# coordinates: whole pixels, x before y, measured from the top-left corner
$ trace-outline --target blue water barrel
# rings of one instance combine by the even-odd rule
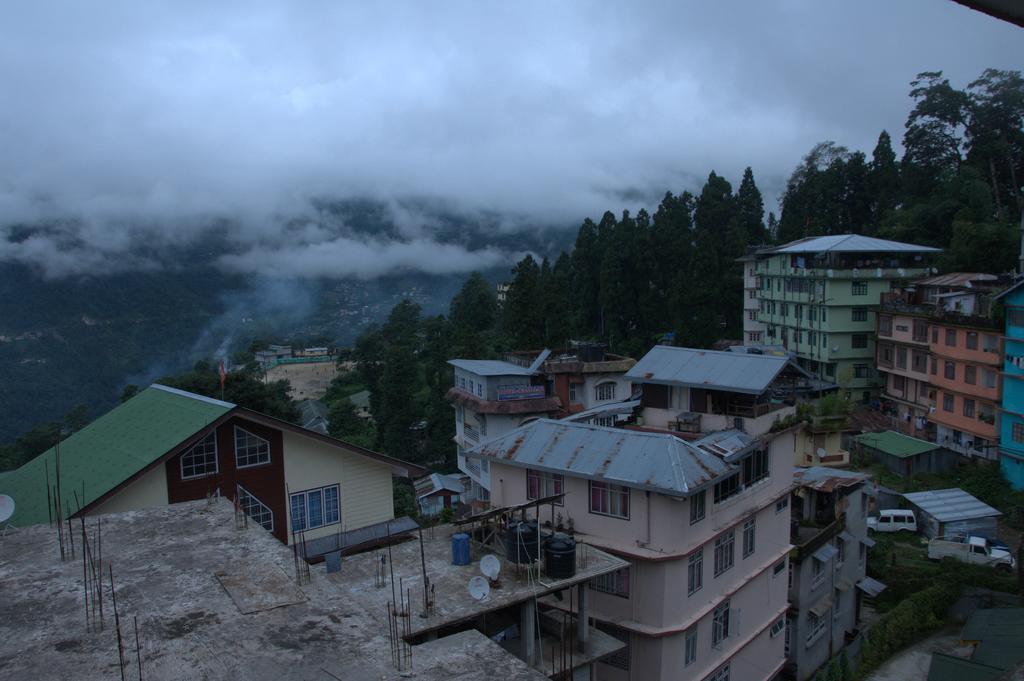
[[[465,533],[457,533],[452,536],[452,564],[466,566],[471,564],[470,554],[469,535]]]

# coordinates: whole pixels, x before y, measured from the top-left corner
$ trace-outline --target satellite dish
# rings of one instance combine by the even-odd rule
[[[14,514],[16,505],[13,498],[7,495],[0,494],[0,522],[5,522]]]
[[[819,459],[825,457],[827,454],[826,448],[820,447],[816,449],[816,453],[819,458]]]
[[[500,572],[500,562],[496,556],[492,554],[488,554],[481,559],[480,564],[481,572],[490,580],[496,580]]]
[[[478,576],[473,576],[468,583],[468,590],[471,596],[477,601],[483,601],[488,597],[490,590],[489,584],[485,578]]]

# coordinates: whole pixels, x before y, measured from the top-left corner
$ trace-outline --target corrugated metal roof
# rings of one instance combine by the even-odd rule
[[[658,345],[651,349],[624,377],[634,381],[758,394],[762,394],[785,367],[790,366],[800,370],[789,358],[771,355],[759,355]]]
[[[449,491],[460,494],[466,492],[459,474],[447,474],[431,473],[431,474],[417,480],[413,483],[417,498],[422,498],[443,490]]]
[[[855,436],[854,440],[866,446],[899,458],[905,458],[940,449],[940,445],[928,442],[892,431],[885,431],[880,433],[865,433]]]
[[[640,400],[627,400],[629,401],[616,402],[600,405],[584,411],[579,412],[570,416],[566,417],[566,421],[581,421],[598,416],[606,415],[627,414],[632,413],[633,410],[640,406]]]
[[[825,544],[816,550],[812,555],[815,558],[824,563],[827,562],[838,554],[838,550],[831,544]]]
[[[881,239],[853,234],[809,237],[788,243],[771,250],[770,253],[775,253],[870,252],[917,253],[940,252],[941,249]]]
[[[871,477],[867,474],[854,471],[847,471],[821,466],[813,467],[795,467],[793,475],[795,486],[807,487],[831,493],[836,487],[852,487],[865,481]]]
[[[940,522],[947,522],[1002,515],[1002,513],[959,488],[946,489],[909,493],[902,495],[910,502]]]
[[[62,492],[75,512],[74,492],[85,497],[80,504],[86,506],[149,465],[178,445],[232,409],[233,404],[158,385],[153,385],[67,438],[60,445],[61,481]],[[55,484],[55,450],[51,448],[19,468],[0,477],[0,492],[15,498],[16,510],[10,521],[12,525],[23,526],[48,522],[46,482],[48,468],[51,485]]]
[[[499,376],[516,375],[529,376],[534,373],[528,368],[500,360],[450,359],[448,364],[480,376]]]
[[[888,587],[887,585],[869,577],[865,577],[857,582],[856,586],[870,597],[875,597]]]
[[[737,469],[717,457],[671,435],[603,427],[579,423],[540,419],[468,450],[467,454],[487,457],[507,464],[553,471],[681,496],[689,495],[718,478]]]
[[[757,439],[742,431],[735,429],[714,432],[693,442],[693,445],[710,453],[722,457],[730,463],[759,443]]]
[[[972,288],[972,284],[992,282],[996,282],[1000,279],[996,275],[980,273],[953,272],[916,280],[911,283],[915,286],[933,286],[940,287],[944,286]]]

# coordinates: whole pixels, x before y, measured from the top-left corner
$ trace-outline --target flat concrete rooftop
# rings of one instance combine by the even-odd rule
[[[4,678],[41,679],[118,679],[118,646],[107,570],[112,565],[126,661],[126,679],[139,679],[134,626],[137,617],[143,679],[243,679],[255,681],[285,679],[389,680],[398,678],[533,681],[546,678],[480,632],[470,629],[413,646],[411,670],[399,672],[392,663],[387,611],[392,586],[375,587],[374,566],[380,551],[344,558],[341,573],[326,574],[324,563],[310,567],[310,581],[297,585],[292,552],[254,522],[239,527],[227,500],[193,502],[101,517],[104,588],[104,628],[100,632],[95,616],[87,628],[80,521],[74,521],[76,559],[62,562],[55,528],[36,526],[10,531],[0,541],[0,663]],[[450,566],[449,526],[424,535],[424,556],[436,599],[432,614],[422,619],[422,576],[419,542],[409,541],[391,548],[395,578],[412,591],[412,637],[442,628],[453,631],[486,613],[576,584],[626,565],[623,561],[594,549],[586,550],[586,564],[573,579],[543,584],[503,565],[502,583],[484,603],[473,600],[465,587],[469,577],[479,573],[477,554],[469,567]],[[595,659],[622,646],[592,628],[589,657]],[[87,518],[89,535],[95,535],[97,518]]]

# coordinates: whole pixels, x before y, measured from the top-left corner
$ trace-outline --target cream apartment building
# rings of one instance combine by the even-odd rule
[[[489,460],[492,503],[501,507],[563,492],[560,505],[540,510],[540,521],[571,527],[583,540],[630,562],[629,567],[592,582],[586,598],[597,627],[628,643],[626,650],[595,666],[594,679],[757,681],[772,679],[785,663],[784,641],[789,543],[788,497],[792,480],[792,433],[787,430],[759,438],[734,430],[687,442],[675,435],[540,419],[477,446],[466,454]],[[788,440],[789,455],[773,457],[772,440],[784,449]]]

